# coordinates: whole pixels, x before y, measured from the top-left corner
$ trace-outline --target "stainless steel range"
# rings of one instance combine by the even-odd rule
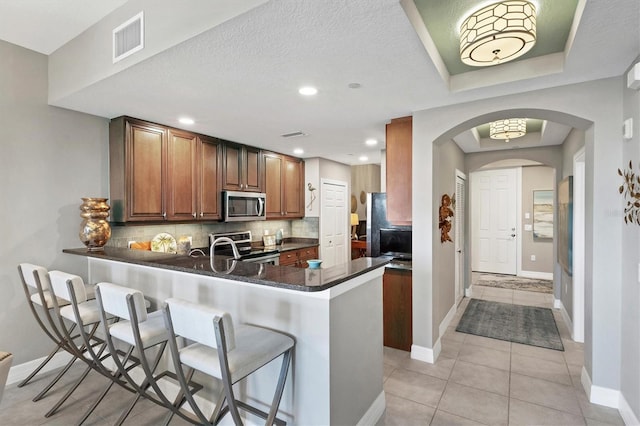
[[[279,265],[279,251],[274,248],[253,248],[251,244],[252,240],[252,236],[251,231],[242,231],[238,232],[234,232],[214,234],[209,234],[209,242],[210,246],[217,238],[224,237],[231,239],[236,244],[239,254],[238,260],[248,262],[263,263],[275,265]],[[233,256],[234,255],[231,245],[228,241],[219,241],[214,248],[214,253],[217,255]]]

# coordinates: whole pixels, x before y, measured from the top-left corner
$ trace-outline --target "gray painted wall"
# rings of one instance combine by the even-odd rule
[[[584,147],[585,139],[585,132],[577,129],[573,129],[566,138],[562,146],[562,179],[573,174],[573,157],[580,149]],[[558,263],[557,256],[554,260],[555,264],[555,274],[560,276],[560,299],[568,315],[573,319],[573,278],[567,274],[562,266]]]
[[[28,308],[17,271],[17,264],[24,262],[39,264],[50,269],[59,269],[86,276],[86,259],[63,254],[62,248],[81,246],[78,236],[80,221],[79,212],[80,198],[88,196],[108,196],[108,123],[106,119],[47,106],[47,56],[1,41],[0,42],[0,126],[3,130],[3,139],[0,145],[0,197],[2,204],[0,211],[0,224],[5,243],[0,250],[0,282],[3,290],[0,299],[0,342],[2,349],[14,353],[14,366],[46,355],[53,345],[37,326]]]
[[[622,344],[621,351],[622,356],[621,361],[621,389],[622,395],[635,414],[636,419],[640,418],[640,353],[640,287],[639,283],[640,237],[640,225],[625,225],[619,217],[615,217],[611,224],[623,227],[622,240],[621,290],[622,304],[620,314],[622,319],[620,331]],[[630,141],[623,141],[622,159],[620,166],[626,167],[629,160],[633,160],[634,172],[638,174],[640,167],[640,92],[626,88],[626,79],[621,83],[623,94],[623,119],[632,118],[635,129],[633,137]],[[617,183],[622,184],[622,178],[618,177]],[[615,188],[608,188],[605,190],[615,192]],[[623,203],[619,195],[618,202]],[[640,61],[640,56],[633,63]]]
[[[522,241],[521,265],[523,271],[539,272],[552,274],[554,270],[554,243],[552,239],[534,239],[532,231],[527,231],[523,228],[525,224],[533,225],[533,191],[540,190],[553,190],[555,193],[555,175],[553,167],[522,167],[522,203],[521,207],[522,215],[522,227],[520,234]],[[531,260],[532,254],[536,257],[535,261]],[[529,213],[529,219],[526,218],[526,213]]]
[[[585,368],[594,385],[612,389],[620,389],[620,337],[622,226],[611,226],[612,216],[621,219],[621,212],[613,210],[611,206],[620,206],[620,195],[610,189],[619,184],[615,170],[619,166],[622,153],[620,130],[622,115],[622,78],[607,79],[534,91],[430,109],[414,113],[413,140],[413,182],[420,182],[421,186],[414,185],[413,198],[414,280],[424,284],[414,287],[414,345],[432,349],[439,336],[434,333],[433,322],[437,320],[431,307],[438,276],[434,275],[433,255],[440,243],[437,237],[437,176],[434,172],[434,164],[438,159],[434,156],[433,143],[444,143],[464,130],[502,117],[505,113],[555,121],[586,131],[586,269],[585,274],[587,311],[586,315]],[[432,240],[432,244],[416,244]]]
[[[436,334],[440,325],[455,302],[455,242],[440,243],[440,231],[437,235],[438,243],[438,248],[434,253],[434,277],[437,277],[438,284],[435,288],[434,297],[435,304],[434,309],[435,320],[433,326]],[[450,139],[442,145],[434,146],[434,156],[437,160],[433,173],[438,176],[436,194],[438,198],[438,207],[443,194],[454,195],[456,186],[456,169],[464,172],[464,152]],[[455,228],[452,221],[452,229],[449,234],[452,240],[455,241]],[[413,279],[413,286],[421,285],[420,281]],[[414,183],[419,188],[420,184]]]

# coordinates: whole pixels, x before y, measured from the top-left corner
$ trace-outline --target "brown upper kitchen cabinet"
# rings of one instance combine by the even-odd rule
[[[233,143],[225,141],[223,148],[223,190],[261,192],[263,191],[262,178],[263,173],[261,160],[262,154],[260,149]]]
[[[412,116],[393,119],[386,127],[386,183],[387,205],[387,220],[396,225],[411,225],[412,221]]]
[[[198,219],[203,220],[217,220],[222,217],[221,208],[222,168],[222,142],[215,138],[199,136],[198,164],[199,168],[198,177],[199,179],[198,184]]]
[[[304,162],[300,159],[284,155],[271,152],[264,152],[265,185],[266,201],[266,219],[299,218],[304,217]]]
[[[115,222],[173,221],[216,220],[220,218],[221,147],[219,140],[127,117],[119,117],[110,122],[110,176],[111,220]]]
[[[125,117],[121,117],[110,121],[110,186],[111,220],[116,222],[139,221],[153,221],[164,220],[166,214],[164,198],[166,192],[165,188],[167,131],[164,127]]]

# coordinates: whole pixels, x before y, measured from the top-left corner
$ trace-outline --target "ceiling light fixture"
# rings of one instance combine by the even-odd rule
[[[178,119],[181,124],[187,125],[191,125],[194,124],[194,120],[190,118],[186,117],[182,117]]]
[[[318,90],[314,87],[308,86],[304,86],[306,87],[301,87],[298,92],[299,92],[299,94],[307,96],[312,96],[317,94]]]
[[[295,148],[293,151],[293,153],[297,155],[301,155],[304,154],[304,150],[300,148]]]
[[[510,140],[524,136],[526,133],[526,119],[522,118],[512,118],[495,121],[490,123],[489,132],[491,139],[505,140],[505,142],[509,142]]]
[[[489,66],[510,61],[524,55],[536,44],[536,6],[527,0],[505,0],[479,9],[464,20],[460,29],[460,54],[462,62],[471,66]]]
[[[368,157],[366,156],[360,156],[359,159],[362,162],[368,161]]]
[[[372,139],[367,139],[365,142],[365,144],[369,146],[373,146],[377,145],[378,141],[376,139],[370,138]]]

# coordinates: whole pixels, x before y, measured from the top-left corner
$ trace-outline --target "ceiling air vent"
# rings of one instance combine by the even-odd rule
[[[288,138],[297,137],[306,136],[306,134],[300,131],[290,133],[282,134],[281,137]]]
[[[113,64],[144,48],[144,25],[143,12],[141,12],[113,30]]]

